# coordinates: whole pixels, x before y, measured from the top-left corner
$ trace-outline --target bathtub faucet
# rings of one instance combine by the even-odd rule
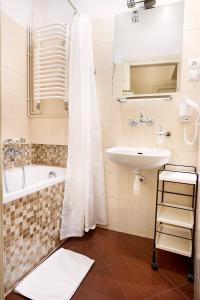
[[[25,139],[23,138],[11,138],[6,140],[5,140],[3,144],[7,147],[4,148],[4,163],[7,159],[11,161],[11,162],[15,162],[15,159],[18,157],[22,157],[23,155],[22,151],[17,148],[16,145],[18,144],[25,143]]]
[[[11,160],[11,162],[15,162],[15,159],[19,156],[21,156],[22,158],[23,154],[22,151],[21,151],[18,149],[14,147],[9,147],[5,149],[4,152],[4,160],[8,160],[7,159]]]

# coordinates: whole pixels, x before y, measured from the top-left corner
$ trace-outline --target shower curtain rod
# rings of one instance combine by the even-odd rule
[[[73,0],[67,0],[70,5],[74,10],[75,12],[79,14],[80,12],[77,6]]]

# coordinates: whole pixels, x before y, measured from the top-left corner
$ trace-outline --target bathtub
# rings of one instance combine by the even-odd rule
[[[6,293],[12,289],[30,272],[44,259],[57,248],[61,244],[60,237],[60,229],[62,209],[64,194],[65,180],[65,168],[41,165],[26,165],[24,174],[21,168],[15,168],[4,170],[4,181],[6,173],[8,192],[4,186],[3,209],[3,219],[4,265],[4,284]],[[25,177],[25,185],[22,189],[23,179]]]
[[[25,165],[25,186],[26,187],[22,188],[23,182],[23,173],[21,168],[12,168],[3,171],[6,172],[7,184],[9,191],[10,192],[6,192],[5,185],[4,181],[3,188],[3,202],[4,204],[16,199],[21,198],[27,195],[31,194],[40,190],[64,181],[65,177],[65,168],[51,166],[39,165]],[[5,182],[5,172],[3,177]]]

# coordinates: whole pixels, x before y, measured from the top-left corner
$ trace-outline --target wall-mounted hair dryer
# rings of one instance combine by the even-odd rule
[[[179,110],[179,114],[180,122],[185,123],[184,126],[184,139],[186,143],[186,144],[190,145],[194,144],[198,134],[198,131],[200,123],[200,109],[198,104],[193,101],[190,98],[186,97],[185,97],[181,99],[181,101]],[[193,109],[197,110],[198,115],[196,120],[194,122],[194,128],[195,126],[194,132],[195,130],[194,135],[191,141],[190,142],[187,136],[187,123],[191,122],[191,118]]]

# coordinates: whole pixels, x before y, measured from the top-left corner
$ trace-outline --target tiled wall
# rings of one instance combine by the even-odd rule
[[[27,93],[26,89],[27,83],[27,59],[26,55],[27,41],[27,27],[21,25],[4,13],[1,12],[1,58],[2,100],[2,141],[8,138],[15,137],[21,137],[25,138],[27,143],[29,143],[29,123],[27,115]]]
[[[191,89],[187,80],[186,65],[183,61],[181,92],[176,94],[172,102],[165,101],[130,103],[132,104],[122,104],[118,103],[117,98],[119,94],[116,88],[119,84],[116,68],[113,68],[113,39],[114,17],[107,17],[105,18],[97,19],[93,21],[94,48],[97,90],[100,110],[103,141],[103,150],[109,147],[116,146],[135,146],[162,147],[170,149],[172,153],[171,163],[176,163],[196,165],[197,159],[197,144],[190,146],[186,145],[183,138],[183,125],[179,123],[178,112],[178,101],[182,95],[190,95],[194,100],[198,100],[199,95]],[[133,185],[134,177],[130,169],[112,163],[105,157],[106,182],[107,188],[108,216],[108,227],[115,230],[152,238],[154,225],[155,196],[156,182],[156,170],[141,172],[146,178],[146,182],[142,187],[141,195],[136,197],[133,192]],[[139,116],[139,112],[141,108],[144,110],[145,115],[155,120],[155,125],[151,127],[145,126],[139,126],[135,128],[131,128],[128,124],[129,118],[135,118]],[[156,132],[158,129],[158,125],[162,125],[167,130],[172,131],[172,136],[161,145],[156,142]],[[187,55],[196,55],[189,53],[190,49],[197,49],[190,46],[194,44],[194,37],[189,44],[186,39],[188,35],[184,35],[183,60],[185,61]]]
[[[33,118],[29,120],[29,126],[30,139],[32,143],[37,144],[50,144],[67,145],[68,139],[68,118]]]
[[[63,145],[55,145],[37,144],[33,144],[31,145],[32,153],[32,164],[50,165],[53,166],[66,167],[67,161],[67,146]]]
[[[197,95],[200,102],[200,86],[199,82],[187,82],[186,78],[187,62],[188,58],[200,58],[200,39],[199,41],[200,33],[200,17],[199,19],[200,4],[199,0],[186,0],[185,12],[184,35],[184,43],[183,47],[184,51],[184,56],[183,71],[182,73],[183,77],[182,81],[184,85],[184,89],[187,91],[190,91]],[[199,196],[197,208],[197,213],[196,236],[196,265],[195,272],[196,270],[195,283],[195,300],[200,299],[200,199],[200,192],[198,196]],[[198,146],[198,168],[200,171],[200,146]]]
[[[60,243],[59,235],[60,229],[61,212],[64,193],[64,183],[60,183],[49,187],[19,199],[15,200],[3,205],[3,227],[4,249],[4,276],[5,292],[9,291],[13,287],[45,257],[53,251]]]
[[[58,145],[38,144],[18,144],[20,145],[16,145],[16,147],[22,154],[22,156],[17,156],[17,159],[15,164],[10,161],[9,159],[5,159],[4,162],[4,166],[8,168],[11,167],[15,167],[21,165],[31,164],[48,165],[62,167],[66,167],[67,163],[67,146],[65,145]],[[3,151],[5,152],[6,148],[11,147],[7,145],[5,145]]]
[[[25,9],[26,5],[24,2],[17,6],[21,13],[18,19],[24,20],[23,25],[5,13],[1,11],[1,39],[2,83],[2,141],[14,137],[21,137],[25,138],[27,143],[31,142],[38,144],[52,144],[67,145],[68,135],[68,119],[67,114],[64,109],[64,103],[51,101],[51,105],[44,103],[41,104],[42,110],[45,114],[58,114],[59,116],[65,114],[66,117],[35,118],[33,119],[28,118],[27,111],[27,30],[27,25],[25,20],[28,13]],[[6,5],[8,1],[6,0],[1,1]],[[12,7],[13,3],[9,5]]]

